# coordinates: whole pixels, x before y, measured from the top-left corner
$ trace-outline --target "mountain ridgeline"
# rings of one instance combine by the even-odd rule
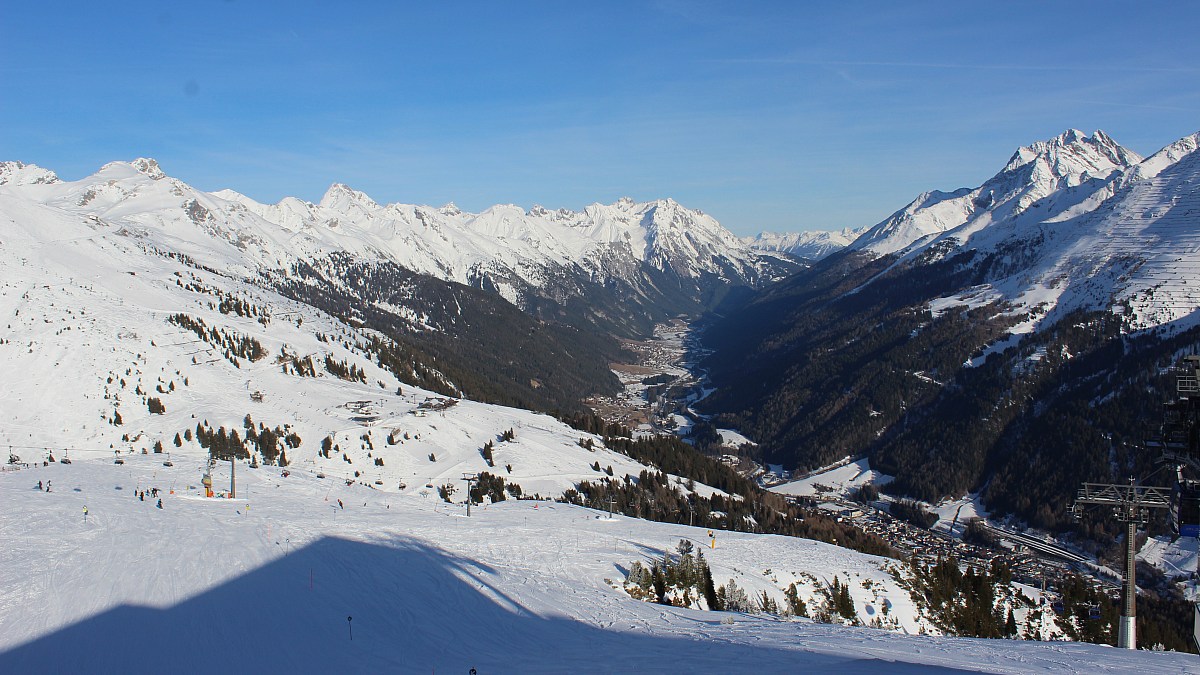
[[[1020,149],[1001,173],[978,188],[925,194],[854,242],[711,323],[703,339],[714,352],[705,365],[717,390],[701,404],[721,424],[740,429],[758,441],[762,459],[796,469],[812,469],[847,456],[870,456],[872,467],[897,477],[888,489],[930,501],[980,490],[989,509],[1018,515],[1041,527],[1062,528],[1070,523],[1064,512],[1081,481],[1119,481],[1150,472],[1154,457],[1140,447],[1161,423],[1161,404],[1175,385],[1167,370],[1200,344],[1200,300],[1193,283],[1200,264],[1200,160],[1193,135],[1144,160],[1103,135],[1072,132]]]
[[[662,321],[682,315],[695,317],[751,288],[764,286],[799,268],[792,256],[750,248],[706,215],[665,199],[641,204],[625,198],[611,205],[594,204],[579,212],[498,205],[478,214],[465,213],[451,204],[439,208],[400,204],[381,205],[345,185],[334,184],[317,204],[291,198],[264,205],[233,191],[203,192],[165,174],[154,160],[140,159],[130,163],[114,162],[81,181],[63,182],[51,171],[17,162],[0,163],[0,190],[15,208],[21,203],[83,221],[100,237],[121,236],[137,241],[148,254],[180,256],[196,267],[269,288],[381,335],[372,352],[402,381],[442,393],[543,411],[580,411],[586,396],[615,393],[619,385],[608,365],[622,356],[615,337],[645,337]]]
[[[1194,281],[1200,269],[1200,134],[1189,136],[1144,159],[1102,133],[1071,132],[1018,149],[1001,171],[979,187],[923,194],[875,227],[814,236],[765,235],[741,241],[709,216],[667,200],[590,205],[581,211],[500,205],[472,214],[453,206],[380,205],[359,191],[335,183],[317,204],[291,198],[265,205],[233,191],[203,192],[165,174],[153,159],[112,163],[80,181],[63,182],[52,171],[16,162],[0,163],[0,206],[11,221],[35,231],[43,221],[90,235],[62,241],[185,261],[192,280],[176,275],[178,288],[202,294],[216,292],[200,279],[213,274],[311,306],[360,331],[369,344],[342,338],[342,351],[365,355],[400,381],[438,393],[538,410],[583,413],[585,397],[619,390],[609,364],[623,358],[618,337],[646,337],[666,319],[706,317],[703,341],[713,354],[702,364],[716,390],[697,405],[717,423],[753,437],[761,460],[807,470],[850,456],[870,456],[873,467],[896,477],[890,489],[927,500],[981,490],[990,509],[1018,514],[1041,526],[1064,526],[1063,509],[1081,480],[1121,480],[1153,461],[1137,447],[1154,430],[1169,383],[1165,372],[1200,339],[1200,294]],[[304,354],[282,351],[281,368],[312,372]]]

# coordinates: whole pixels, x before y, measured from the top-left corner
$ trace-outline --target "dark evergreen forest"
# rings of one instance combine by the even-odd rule
[[[713,322],[704,335],[705,345],[716,351],[705,363],[718,390],[701,404],[718,425],[740,429],[760,442],[757,458],[798,470],[817,468],[847,456],[871,458],[872,466],[897,478],[888,491],[929,501],[981,490],[989,510],[1015,514],[1034,525],[1059,530],[1080,526],[1088,535],[1102,535],[1108,524],[1075,524],[1065,513],[1081,481],[1111,482],[1154,473],[1157,454],[1143,450],[1145,439],[1159,432],[1163,403],[1175,387],[1170,369],[1200,344],[1200,330],[1133,335],[1118,313],[1078,311],[1057,317],[1052,327],[1027,336],[1020,343],[979,358],[984,346],[998,342],[1010,327],[1029,317],[997,303],[931,314],[928,301],[984,281],[994,257],[967,252],[948,259],[895,267],[890,259],[867,260],[853,253],[834,255]]]
[[[582,399],[597,393],[614,393],[619,384],[607,365],[621,356],[619,345],[609,336],[531,317],[496,294],[416,274],[390,263],[360,261],[340,255],[300,266],[273,283],[285,295],[312,305],[350,323],[372,328],[389,338],[374,345],[377,359],[401,380],[445,394],[458,395],[481,401],[544,411],[582,409]],[[392,307],[407,307],[432,328],[423,330]]]

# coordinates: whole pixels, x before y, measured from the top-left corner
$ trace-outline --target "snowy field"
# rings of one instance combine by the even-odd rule
[[[821,493],[823,488],[840,496],[848,496],[851,490],[865,484],[883,485],[891,481],[892,477],[870,469],[868,460],[864,458],[823,472],[817,473],[802,479],[772,487],[771,491],[780,494],[792,496],[815,496]]]
[[[1021,672],[1158,673],[1200,672],[1200,662],[1188,655],[1122,651],[1096,645],[944,638],[656,605],[633,600],[617,587],[631,561],[654,559],[686,537],[700,547],[708,543],[703,529],[618,518],[611,521],[597,511],[547,502],[502,502],[471,513],[420,494],[395,494],[300,473],[283,478],[278,468],[239,471],[239,499],[205,499],[197,493],[198,461],[163,467],[158,457],[134,455],[122,466],[93,459],[0,473],[0,540],[0,672],[389,672],[499,673],[684,672],[817,672],[856,673]],[[752,594],[800,573],[849,579],[861,616],[888,600],[899,614],[910,613],[905,592],[887,582],[882,560],[809,540],[718,532],[716,548],[705,548],[717,580],[734,577]],[[155,486],[163,491],[162,509],[135,494]],[[871,597],[859,580],[874,579],[885,597]],[[51,483],[50,493],[37,490],[38,480]]]
[[[1138,555],[1138,559],[1159,568],[1169,578],[1186,578],[1193,574],[1197,571],[1197,553],[1198,539],[1194,537],[1180,537],[1172,541],[1168,536],[1148,537]]]
[[[932,529],[961,538],[966,529],[969,522],[974,518],[988,518],[988,513],[981,502],[979,493],[972,493],[960,499],[953,499],[944,501],[929,508],[939,518]]]

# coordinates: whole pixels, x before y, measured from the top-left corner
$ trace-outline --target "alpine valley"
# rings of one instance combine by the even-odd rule
[[[293,198],[267,205],[230,190],[204,192],[166,174],[152,158],[112,163],[76,182],[29,163],[0,162],[0,369],[8,461],[0,475],[0,671],[125,672],[140,668],[208,669],[202,654],[220,647],[238,672],[487,672],[1062,671],[1176,673],[1195,665],[1182,655],[1118,651],[1050,640],[1111,642],[1116,606],[1078,577],[1045,594],[1001,564],[908,561],[892,543],[856,524],[762,488],[746,465],[804,471],[854,458],[893,478],[884,490],[933,503],[975,492],[990,512],[1063,533],[1102,554],[1107,525],[1072,526],[1063,512],[1079,481],[1112,481],[1153,470],[1139,449],[1173,383],[1168,369],[1200,342],[1200,155],[1194,134],[1143,160],[1102,133],[1069,132],[1019,149],[1002,171],[978,188],[926,193],[875,227],[839,232],[735,236],[711,217],[670,200],[590,205],[581,211],[500,205],[472,214],[456,208],[381,203],[338,183],[316,204]],[[698,387],[680,393],[692,438],[622,427],[595,414],[588,402],[623,390],[613,364],[632,362],[631,345],[654,344],[656,328],[689,323],[686,364]],[[1148,616],[1147,643],[1187,650],[1186,641]],[[1091,621],[1049,611],[1052,596],[1101,614]],[[734,448],[709,442],[719,427],[753,441]],[[954,636],[1028,638],[983,643]]]
[[[1074,527],[1065,511],[1082,481],[1119,482],[1154,472],[1153,456],[1142,442],[1159,430],[1163,405],[1176,386],[1168,371],[1200,341],[1200,153],[1195,152],[1200,135],[1187,136],[1145,159],[1098,131],[1090,136],[1073,131],[1018,149],[1001,171],[978,187],[925,193],[841,249],[714,321],[704,338],[714,352],[705,364],[716,391],[700,405],[722,425],[737,428],[758,442],[759,458],[800,470],[820,467],[846,456],[869,457],[871,467],[896,478],[887,490],[932,502],[977,491],[993,514],[1014,514],[1034,525],[1054,530]]]

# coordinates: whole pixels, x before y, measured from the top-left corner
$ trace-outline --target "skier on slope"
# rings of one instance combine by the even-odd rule
[[[41,492],[44,488],[43,487],[43,482],[39,480],[37,487]]]
[[[162,509],[163,508],[162,501],[161,499],[158,499],[157,503],[157,507],[158,509]]]

